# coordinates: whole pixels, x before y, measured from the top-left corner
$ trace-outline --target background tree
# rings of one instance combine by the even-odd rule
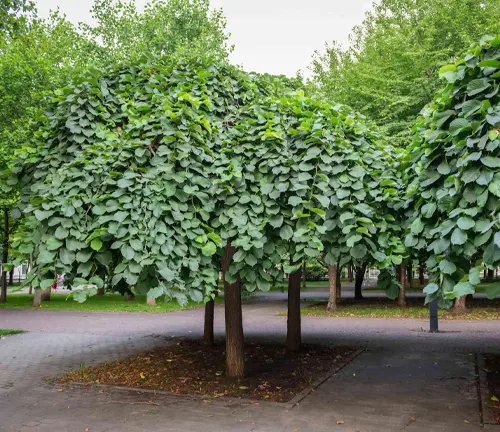
[[[458,59],[465,50],[487,33],[497,33],[500,29],[500,0],[383,0],[367,13],[362,24],[353,30],[349,47],[345,49],[335,43],[327,44],[324,53],[316,52],[311,65],[312,77],[309,88],[311,93],[336,102],[347,104],[377,122],[396,145],[410,142],[411,130],[415,118],[423,107],[430,102],[440,86],[438,70],[442,65]]]
[[[112,61],[118,62],[129,61],[144,55],[154,54],[161,55],[186,54],[226,58],[231,48],[227,44],[229,35],[226,30],[226,19],[221,9],[211,9],[209,0],[154,0],[146,4],[144,11],[138,11],[135,1],[109,0],[96,0],[91,10],[97,25],[80,24],[80,29],[88,40],[99,48],[99,63],[105,65]]]

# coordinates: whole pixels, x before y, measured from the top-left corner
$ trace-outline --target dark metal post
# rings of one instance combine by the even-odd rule
[[[436,299],[431,302],[430,303],[429,308],[430,306],[430,332],[433,333],[438,332],[438,303],[437,299]]]

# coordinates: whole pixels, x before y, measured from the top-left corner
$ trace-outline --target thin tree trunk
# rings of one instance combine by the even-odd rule
[[[241,283],[239,279],[234,284],[229,284],[225,279],[225,275],[228,270],[236,249],[229,244],[224,248],[224,255],[222,264],[224,277],[224,292],[225,314],[226,340],[226,375],[230,377],[243,377],[245,373],[244,356],[244,338],[242,317],[241,294]]]
[[[97,291],[96,296],[104,296],[105,294],[105,289],[103,286],[102,288],[98,288]]]
[[[210,346],[214,346],[214,307],[215,303],[213,298],[210,301],[206,303],[205,307],[204,324],[204,332],[203,341],[204,345]]]
[[[287,352],[294,352],[300,350],[301,340],[301,324],[300,301],[301,270],[301,269],[299,269],[289,275],[288,284],[288,308],[287,325],[286,348]],[[294,264],[291,260],[292,266]]]
[[[340,266],[337,265],[336,278],[336,285],[337,293],[336,297],[337,303],[341,300],[342,296],[341,289],[341,277],[342,271],[340,267]]]
[[[411,264],[410,263],[407,267],[407,285],[411,288],[413,285],[413,265]]]
[[[42,296],[42,290],[38,289],[35,289],[35,291],[33,301],[33,307],[39,307],[41,306]]]
[[[354,266],[350,265],[348,267],[348,279],[349,283],[352,283],[353,281],[353,267]]]
[[[9,236],[9,210],[4,208],[4,223],[3,244],[2,263],[5,264],[8,262]],[[7,300],[7,272],[3,266],[2,271],[1,283],[0,296],[0,302],[5,303]]]
[[[52,288],[50,287],[44,290],[41,290],[41,300],[44,301],[50,301],[51,299],[51,292]]]
[[[306,266],[306,262],[305,260],[303,264],[302,275],[302,285],[304,290],[306,287],[306,273],[307,269]]]
[[[12,268],[9,273],[9,286],[13,286],[14,282],[14,268]]]
[[[490,269],[488,269],[487,274],[487,281],[489,282],[493,282],[494,278],[494,270]]]
[[[452,309],[452,312],[458,314],[462,314],[467,312],[466,303],[467,296],[463,296],[456,299],[455,300],[454,305]]]
[[[328,265],[329,290],[329,298],[326,310],[330,312],[337,310],[337,265]]]
[[[397,268],[398,274],[398,278],[401,285],[401,286],[398,297],[398,306],[402,307],[406,307],[406,299],[405,292],[407,277],[406,267],[405,264],[400,264]]]
[[[419,267],[419,280],[420,286],[423,286],[425,284],[424,271],[424,267],[425,266],[421,265]]]
[[[362,290],[362,286],[364,279],[366,271],[367,265],[365,262],[362,266],[356,268],[355,283],[355,300],[359,300],[363,299]]]

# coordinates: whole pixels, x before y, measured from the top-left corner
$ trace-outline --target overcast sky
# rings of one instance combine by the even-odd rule
[[[211,0],[213,7],[222,7],[228,20],[228,30],[231,34],[230,42],[236,46],[231,60],[249,71],[266,72],[274,74],[284,74],[292,76],[300,69],[306,68],[314,51],[323,49],[325,42],[336,40],[347,45],[348,36],[352,27],[361,23],[365,12],[371,8],[372,0]],[[67,15],[68,19],[76,23],[80,21],[93,23],[89,10],[94,0],[36,0],[40,14],[47,17],[49,10],[58,7]],[[143,6],[148,0],[136,0],[139,7]]]

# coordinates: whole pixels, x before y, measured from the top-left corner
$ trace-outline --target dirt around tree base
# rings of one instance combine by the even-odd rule
[[[305,345],[298,353],[288,355],[282,345],[248,344],[245,348],[245,356],[246,378],[236,380],[225,377],[225,344],[218,344],[212,347],[203,347],[201,341],[182,341],[126,359],[70,372],[52,381],[63,383],[75,382],[126,386],[172,392],[178,394],[205,396],[212,398],[224,396],[237,397],[280,402],[287,402],[333,368],[343,365],[355,350],[347,347],[332,347]]]

